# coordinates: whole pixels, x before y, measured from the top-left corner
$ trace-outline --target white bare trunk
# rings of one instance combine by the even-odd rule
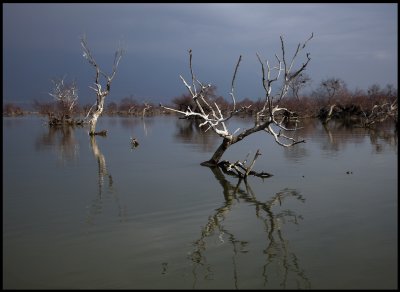
[[[99,117],[102,113],[104,108],[104,104],[105,96],[98,98],[96,106],[96,110],[92,113],[90,118],[89,121],[90,126],[90,130],[89,134],[91,135],[95,135],[96,131],[96,127],[97,121]]]
[[[89,87],[96,92],[97,97],[96,104],[96,109],[92,113],[90,108],[88,115],[90,114],[89,122],[90,128],[89,135],[94,135],[99,134],[95,131],[98,118],[102,114],[104,107],[104,102],[105,98],[109,93],[112,81],[115,76],[118,65],[121,58],[122,58],[123,52],[122,48],[118,48],[115,54],[114,61],[113,69],[111,75],[108,75],[101,71],[97,63],[91,53],[88,47],[85,36],[81,37],[81,44],[84,51],[83,55],[96,70],[95,83],[95,87]],[[107,82],[105,91],[103,89],[100,80],[101,77],[105,78]],[[107,131],[103,131],[103,135]]]

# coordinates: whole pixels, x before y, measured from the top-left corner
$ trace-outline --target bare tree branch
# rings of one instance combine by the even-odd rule
[[[235,88],[234,84],[242,57],[240,56],[235,68],[231,84],[231,90],[230,94],[233,104],[233,108],[228,111],[228,113],[223,113],[218,104],[207,101],[206,97],[207,91],[212,85],[205,85],[196,78],[192,64],[193,57],[191,48],[189,51],[189,65],[192,82],[191,86],[181,75],[180,77],[183,83],[191,95],[196,107],[193,109],[189,107],[184,111],[162,106],[163,108],[188,117],[197,118],[201,120],[200,127],[204,127],[206,132],[211,129],[224,140],[223,141],[210,160],[201,164],[204,165],[217,165],[226,149],[231,145],[240,141],[251,134],[262,130],[272,135],[277,143],[284,147],[289,147],[306,141],[302,140],[296,140],[285,135],[284,131],[294,131],[299,128],[288,128],[283,125],[283,119],[279,120],[279,116],[285,113],[292,113],[288,110],[280,107],[279,103],[286,94],[292,82],[305,70],[311,59],[309,53],[305,54],[307,59],[296,71],[294,68],[294,62],[298,54],[305,48],[312,35],[305,41],[303,45],[299,44],[291,61],[289,66],[287,65],[284,42],[282,36],[280,37],[282,54],[282,59],[275,55],[277,65],[272,68],[267,60],[265,65],[258,53],[256,55],[261,65],[262,77],[262,85],[265,92],[265,97],[263,107],[255,115],[255,125],[250,129],[230,131],[227,126],[226,122],[243,109],[236,109],[236,98],[234,92]],[[282,70],[284,73],[284,78],[282,87],[275,97],[272,94],[272,85],[279,80]],[[230,168],[238,171],[240,168],[240,164],[231,164]],[[273,129],[274,124],[280,131]],[[272,70],[276,72],[272,78]],[[197,90],[196,83],[200,86]]]
[[[231,87],[231,91],[230,96],[231,94],[233,104],[233,108],[230,115],[231,117],[233,114],[236,110],[236,102],[234,94],[234,83],[236,78],[237,72],[242,58],[241,54],[236,65],[234,73],[232,80]]]
[[[102,114],[104,108],[104,104],[105,98],[109,93],[111,86],[112,81],[115,76],[118,66],[123,54],[124,54],[124,50],[120,46],[116,51],[114,55],[114,59],[112,71],[110,75],[105,74],[99,67],[90,50],[87,43],[86,37],[84,34],[81,38],[81,45],[83,49],[83,57],[88,60],[89,64],[93,66],[96,70],[95,81],[94,83],[95,87],[88,87],[95,91],[96,95],[96,101],[95,108],[91,107],[86,117],[90,116],[89,120],[90,128],[89,135],[96,135],[95,129],[98,117]],[[100,77],[105,78],[106,82],[105,90],[102,89],[102,86],[100,81]],[[104,134],[104,131],[100,132]]]

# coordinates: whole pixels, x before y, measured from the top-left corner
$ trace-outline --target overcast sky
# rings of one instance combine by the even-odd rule
[[[3,4],[3,101],[19,103],[24,100],[50,101],[51,78],[66,76],[67,81],[75,79],[78,85],[81,103],[94,103],[94,92],[87,87],[93,84],[95,71],[83,57],[79,37],[85,34],[92,53],[103,71],[110,72],[116,48],[121,44],[126,50],[106,101],[119,101],[124,97],[132,95],[142,101],[163,102],[187,92],[178,75],[189,78],[188,49],[192,48],[194,71],[200,81],[217,85],[219,95],[229,96],[231,78],[239,55],[243,56],[236,81],[236,95],[239,100],[248,97],[255,100],[262,96],[261,69],[256,57],[256,53],[273,63],[275,53],[280,54],[280,34],[284,37],[287,54],[293,54],[297,44],[306,40],[313,32],[314,36],[303,53],[311,52],[311,60],[306,72],[313,80],[311,89],[317,87],[322,79],[334,77],[344,80],[350,89],[366,89],[373,84],[385,85],[392,84],[397,88],[398,57],[397,4],[192,4],[10,4]],[[298,65],[305,60],[303,54],[298,57]]]

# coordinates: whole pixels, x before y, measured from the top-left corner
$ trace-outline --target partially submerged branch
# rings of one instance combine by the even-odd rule
[[[218,167],[220,167],[223,172],[228,174],[239,178],[240,179],[244,179],[246,180],[249,175],[256,176],[262,178],[267,178],[272,176],[272,174],[263,171],[261,172],[257,172],[252,170],[257,159],[261,154],[259,150],[260,149],[258,149],[252,161],[249,166],[245,165],[247,164],[247,160],[243,161],[244,162],[238,161],[232,163],[228,161],[224,160],[218,163]]]

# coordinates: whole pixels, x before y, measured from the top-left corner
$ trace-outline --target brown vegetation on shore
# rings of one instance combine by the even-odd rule
[[[360,120],[366,120],[366,117],[371,117],[376,113],[378,108],[387,107],[388,111],[392,105],[391,113],[384,118],[392,119],[397,127],[397,107],[398,93],[394,86],[389,84],[383,88],[375,84],[370,86],[366,91],[358,89],[351,91],[347,89],[346,83],[339,79],[335,78],[331,78],[326,80],[322,80],[317,88],[308,94],[303,94],[296,91],[297,95],[293,94],[284,99],[281,103],[283,107],[290,109],[298,118],[318,118],[324,121],[329,112],[331,106],[335,105],[330,119],[347,119],[359,124]],[[131,95],[123,98],[118,103],[114,101],[106,104],[103,115],[112,116],[136,116],[141,117],[174,114],[151,102],[143,102]],[[73,117],[81,117],[86,115],[91,106],[90,104],[81,105],[77,103],[72,110],[66,116],[62,106],[58,105],[56,101],[44,102],[33,100],[33,109],[40,115],[51,117],[65,117],[53,120],[53,124],[58,124],[64,121],[67,123]],[[256,99],[247,97],[236,103],[237,107],[247,109],[239,114],[243,116],[254,114],[263,106],[261,98]],[[232,106],[231,102],[225,98],[217,94],[217,87],[213,85],[207,97],[208,100],[217,103],[222,112],[227,112]],[[189,107],[194,108],[194,103],[190,94],[182,94],[171,99],[171,106],[183,111]],[[28,113],[20,107],[10,102],[3,105],[3,116],[21,116]],[[328,85],[335,86],[335,80],[341,86],[333,90]],[[307,82],[311,82],[309,78]]]

